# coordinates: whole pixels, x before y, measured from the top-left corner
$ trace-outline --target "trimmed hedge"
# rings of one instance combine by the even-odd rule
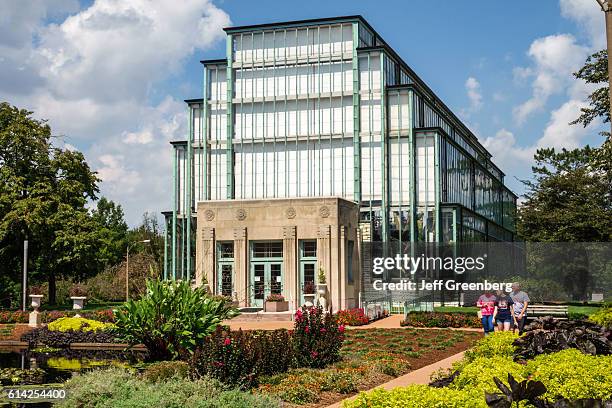
[[[474,328],[481,328],[482,326],[481,320],[475,314],[459,312],[444,313],[438,312],[424,312],[417,311],[408,313],[405,320],[401,322],[402,326],[441,328],[461,328],[465,327]]]

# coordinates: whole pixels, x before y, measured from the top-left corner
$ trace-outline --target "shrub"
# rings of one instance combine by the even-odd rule
[[[268,378],[266,386],[261,386],[259,390],[265,393],[270,393],[280,398],[284,401],[294,404],[301,405],[307,404],[319,401],[319,396],[322,390],[321,386],[325,383],[326,379],[324,372],[316,370],[306,369],[294,370],[291,374],[285,375],[279,375]],[[272,383],[275,387],[269,387]]]
[[[330,313],[324,313],[323,309],[320,307],[304,307],[296,312],[293,335],[293,347],[295,352],[297,363],[300,367],[306,367],[321,368],[340,360],[340,351],[344,338],[344,326],[338,324],[336,316]]]
[[[574,400],[583,398],[612,399],[612,356],[593,356],[585,354],[575,349],[568,349],[560,352],[538,356],[528,362],[525,371],[534,380],[542,381],[548,390],[544,397],[551,402],[558,397]]]
[[[480,357],[466,364],[461,368],[460,373],[454,380],[449,387],[460,390],[469,390],[474,392],[478,392],[480,396],[484,398],[484,392],[492,393],[497,391],[497,386],[492,378],[496,377],[501,378],[506,378],[509,373],[520,382],[524,379],[523,366],[514,362],[510,358],[498,357],[486,358]]]
[[[45,372],[44,370],[38,368],[32,369],[6,368],[0,368],[0,386],[24,385],[29,384],[42,384],[44,380]]]
[[[363,308],[351,308],[353,309],[341,310],[337,311],[337,317],[338,323],[347,326],[356,326],[365,325],[369,323],[369,319],[365,314]]]
[[[512,358],[513,355],[516,348],[513,343],[518,337],[518,335],[512,332],[506,331],[508,332],[495,332],[479,340],[474,347],[466,352],[465,355],[467,361],[472,361],[477,358],[482,357],[488,358],[493,357],[501,357]]]
[[[372,391],[359,393],[356,399],[344,403],[344,408],[382,408],[391,407],[414,408],[432,407],[449,408],[483,408],[487,407],[484,398],[475,398],[474,394],[466,391],[447,388],[435,388],[424,385],[413,385],[406,387],[398,387],[389,391],[382,389],[376,389]]]
[[[482,324],[481,321],[476,314],[460,312],[445,313],[437,312],[422,312],[416,311],[408,313],[405,320],[401,322],[401,326],[426,327],[430,327],[449,328],[447,327],[458,328],[466,327],[473,328],[480,328]]]
[[[69,295],[72,297],[86,297],[88,293],[87,287],[84,285],[79,283],[75,283],[70,287],[69,291]]]
[[[29,312],[19,311],[0,311],[0,323],[3,324],[26,323],[30,322],[29,321]]]
[[[279,402],[268,396],[250,394],[229,389],[215,380],[203,378],[194,381],[180,378],[172,378],[162,383],[153,383],[146,381],[123,369],[111,369],[107,370],[98,370],[75,376],[64,384],[68,397],[59,403],[58,407],[152,407],[161,408],[178,407],[211,408],[257,408],[280,407]]]
[[[292,365],[294,361],[290,335],[286,330],[260,331],[229,331],[218,326],[214,333],[204,340],[202,346],[197,349],[191,361],[192,373],[197,377],[209,376],[225,383],[245,388],[249,388],[257,385],[259,377],[263,375],[271,375],[287,371]]]
[[[155,383],[157,382],[166,381],[172,378],[187,378],[189,374],[189,366],[186,362],[180,361],[163,361],[151,364],[143,371],[142,378],[147,381]]]
[[[600,310],[589,316],[589,320],[597,324],[608,328],[612,328],[612,307],[602,307]]]
[[[50,330],[46,327],[34,329],[30,332],[23,335],[21,340],[29,343],[30,347],[34,347],[40,344],[50,347],[59,348],[67,347],[74,343],[113,343],[117,341],[115,334],[108,330],[94,331],[69,331],[63,332]]]
[[[324,382],[321,387],[321,391],[331,391],[336,392],[342,394],[348,394],[357,391],[357,386],[355,376],[354,374],[344,370],[337,370],[327,374]]]
[[[131,300],[118,309],[115,315],[117,330],[121,338],[131,344],[143,343],[149,351],[150,358],[154,360],[165,360],[174,359],[193,352],[197,346],[202,345],[205,339],[223,320],[237,315],[238,311],[225,301],[212,299],[202,288],[192,289],[189,282],[183,281],[174,282],[150,280],[147,283],[147,293],[139,300]]]
[[[112,329],[115,325],[111,323],[105,323],[81,317],[62,317],[48,324],[47,328],[51,331],[68,332],[66,331],[84,332],[93,331],[93,332]]]

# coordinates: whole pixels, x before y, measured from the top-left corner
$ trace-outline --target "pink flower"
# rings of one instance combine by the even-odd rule
[[[309,330],[309,326],[306,326],[304,330],[306,332],[304,333],[309,333],[310,329]]]
[[[321,328],[320,331],[321,333],[325,333],[326,331],[326,329],[325,328]]]
[[[340,325],[338,328],[338,329],[340,333],[344,333],[345,329],[345,326],[344,325]]]
[[[219,361],[215,361],[214,363],[213,361],[213,365],[216,367],[220,367],[224,366],[224,363]]]
[[[311,357],[314,358],[316,358],[318,356],[318,352],[314,351],[311,352]]]
[[[224,341],[224,345],[227,346],[229,346],[231,344],[231,340],[230,338],[226,338]]]

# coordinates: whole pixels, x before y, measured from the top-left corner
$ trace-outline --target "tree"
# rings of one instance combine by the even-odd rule
[[[22,243],[25,238],[30,241],[31,279],[47,280],[49,284],[49,303],[55,303],[55,285],[57,277],[70,276],[81,279],[95,270],[97,252],[102,242],[97,222],[93,219],[85,206],[88,201],[96,199],[99,179],[86,162],[82,153],[53,147],[50,127],[43,121],[32,118],[32,112],[12,106],[7,103],[0,103],[0,264],[3,268],[2,275],[14,283],[20,281]],[[6,300],[10,297],[5,293],[0,296]]]
[[[142,223],[137,227],[131,230],[128,234],[128,242],[137,242],[145,240],[149,240],[149,244],[135,244],[133,253],[146,252],[151,254],[154,260],[154,264],[155,272],[160,273],[163,265],[164,249],[164,238],[161,231],[158,217],[154,213],[145,212],[143,215]]]
[[[588,57],[584,66],[578,72],[574,73],[575,78],[579,79],[591,84],[605,84],[593,92],[588,98],[589,102],[589,107],[581,108],[581,115],[570,124],[581,124],[585,127],[589,125],[594,119],[601,118],[605,124],[610,121],[610,105],[608,81],[608,71],[607,50],[602,50]]]
[[[109,266],[115,265],[123,260],[127,244],[128,226],[124,218],[124,213],[121,205],[117,204],[103,197],[97,203],[97,207],[92,212],[93,219],[99,224],[100,232],[102,239],[102,245],[98,254],[98,260],[103,268]]]

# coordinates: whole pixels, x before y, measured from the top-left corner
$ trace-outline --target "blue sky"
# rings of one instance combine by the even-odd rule
[[[603,14],[594,0],[544,0],[436,2],[421,0],[399,1],[275,1],[143,0],[101,0],[81,2],[74,0],[22,1],[0,0],[4,14],[0,19],[0,99],[34,110],[39,117],[48,119],[61,144],[83,151],[102,179],[101,192],[124,206],[130,225],[138,222],[143,211],[158,212],[169,208],[171,183],[169,139],[184,138],[186,120],[183,99],[201,96],[201,59],[223,57],[225,48],[221,27],[352,14],[361,14],[478,136],[507,176],[507,184],[519,194],[523,186],[515,179],[528,177],[533,153],[537,147],[571,147],[601,143],[599,123],[585,130],[567,123],[575,118],[591,88],[573,79],[571,74],[582,65],[586,56],[604,46]]]

